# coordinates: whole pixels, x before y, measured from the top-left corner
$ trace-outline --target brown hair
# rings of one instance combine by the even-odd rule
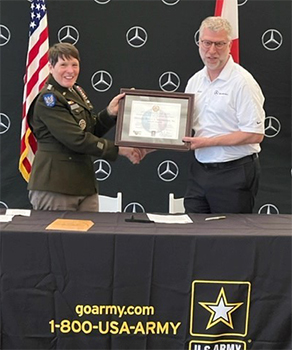
[[[54,67],[60,58],[64,59],[64,58],[68,59],[74,57],[72,58],[76,58],[80,63],[80,57],[79,52],[75,46],[69,43],[57,43],[59,44],[54,44],[49,50],[48,55],[50,64]]]

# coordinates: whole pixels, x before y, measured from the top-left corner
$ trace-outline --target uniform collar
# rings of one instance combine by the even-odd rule
[[[74,87],[75,85],[71,88],[67,88],[62,86],[55,80],[51,74],[50,74],[46,82],[47,86],[51,85],[64,96],[66,96],[68,92],[69,94],[70,92],[70,97],[75,93],[76,93],[78,97],[79,95]],[[72,93],[72,89],[74,90]],[[82,99],[81,96],[80,98]]]
[[[46,82],[47,86],[52,85],[56,91],[57,90],[60,94],[61,93],[64,98],[68,100],[68,99],[78,103],[79,104],[86,108],[90,107],[89,106],[79,93],[74,88],[74,92],[70,91],[70,89],[62,86],[55,80],[51,74],[49,74],[49,76]]]
[[[60,85],[54,78],[50,73],[46,83],[48,85],[53,85],[55,89],[59,91],[59,92],[63,94],[65,92],[66,94],[69,90],[69,89]]]

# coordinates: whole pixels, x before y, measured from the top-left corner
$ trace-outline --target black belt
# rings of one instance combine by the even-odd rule
[[[218,163],[202,163],[197,161],[198,163],[206,169],[221,169],[229,167],[237,166],[245,164],[253,161],[258,158],[258,154],[256,153],[254,153],[254,154],[246,156],[242,158],[231,161],[224,162]]]

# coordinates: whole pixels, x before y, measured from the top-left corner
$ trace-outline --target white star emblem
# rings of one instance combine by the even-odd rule
[[[231,314],[243,304],[243,302],[235,303],[228,303],[225,293],[224,288],[222,287],[218,296],[216,302],[199,302],[199,304],[212,314],[211,315],[207,326],[206,329],[207,330],[220,322],[222,322],[232,329],[234,328],[231,316]]]

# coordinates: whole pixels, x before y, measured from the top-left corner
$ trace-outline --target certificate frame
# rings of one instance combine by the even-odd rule
[[[125,96],[119,102],[119,109],[117,119],[115,138],[115,144],[121,146],[141,148],[162,149],[168,149],[186,151],[190,149],[189,143],[182,142],[182,137],[187,136],[192,136],[192,117],[194,105],[194,95],[189,93],[156,91],[154,90],[130,89],[122,88],[119,93],[125,93]]]

